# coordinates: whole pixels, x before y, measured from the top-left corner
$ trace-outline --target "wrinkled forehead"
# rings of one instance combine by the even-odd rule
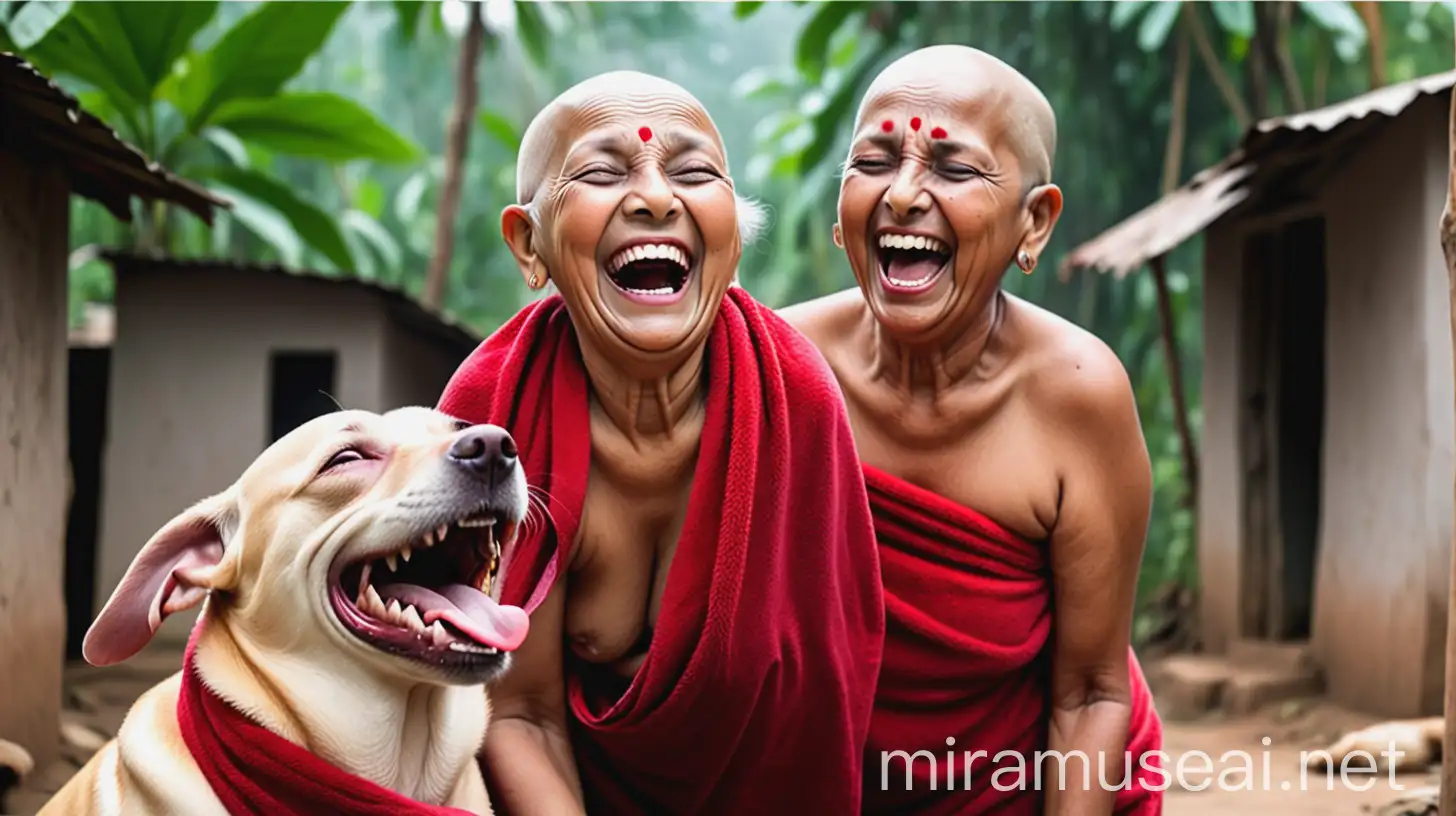
[[[540,184],[569,171],[572,161],[592,154],[607,153],[623,157],[641,155],[644,151],[670,156],[693,150],[728,171],[727,155],[718,129],[704,107],[693,96],[666,84],[612,89],[600,82],[558,98],[528,129],[522,144],[519,160],[518,201],[529,201]]]
[[[856,122],[856,137],[878,130],[884,121],[895,121],[896,127],[905,128],[905,121],[896,121],[895,116],[905,120],[917,116],[927,120],[926,127],[940,126],[949,130],[951,125],[971,130],[990,141],[999,141],[1010,127],[1010,114],[1015,108],[1012,90],[981,71],[964,70],[952,72],[883,75],[875,81],[864,96]]]

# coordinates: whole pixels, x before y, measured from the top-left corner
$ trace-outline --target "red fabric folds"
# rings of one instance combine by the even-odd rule
[[[335,766],[302,747],[256,723],[205,685],[195,663],[196,628],[187,648],[177,707],[178,721],[183,738],[193,758],[227,812],[233,816],[315,816],[322,813],[343,816],[468,816],[470,811],[421,803]]]
[[[862,758],[883,642],[883,609],[872,524],[853,439],[837,383],[822,358],[800,334],[736,286],[727,292],[706,346],[706,415],[687,516],[670,570],[660,615],[645,662],[622,694],[589,681],[585,665],[568,663],[567,692],[577,760],[592,814],[692,813],[855,813],[860,808]],[[464,420],[503,426],[516,437],[529,482],[549,495],[550,520],[521,541],[505,570],[504,600],[534,609],[567,563],[583,507],[590,455],[589,390],[575,335],[562,299],[554,296],[528,307],[484,342],[454,376],[438,408]]]
[[[887,621],[886,645],[873,722],[865,756],[865,813],[929,816],[943,814],[1040,814],[1043,800],[1036,772],[1036,753],[1048,750],[1051,608],[1050,570],[1044,550],[981,514],[866,464],[864,468],[881,554]],[[1133,705],[1129,740],[1131,782],[1118,791],[1115,813],[1121,816],[1160,815],[1167,777],[1161,769],[1161,724],[1137,660],[1130,654]],[[1108,756],[1103,772],[1093,757],[1091,783],[1113,786],[1123,781],[1122,756]],[[913,759],[907,791],[907,757]]]

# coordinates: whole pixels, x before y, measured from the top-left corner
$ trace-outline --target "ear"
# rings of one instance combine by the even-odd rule
[[[164,526],[145,544],[88,631],[83,643],[83,657],[94,666],[105,666],[124,661],[146,647],[166,616],[194,607],[204,599],[210,589],[231,589],[234,575],[224,562],[224,530],[231,527],[236,505],[225,494],[206,500],[181,514]]]
[[[1049,241],[1053,231],[1062,211],[1063,201],[1062,193],[1056,185],[1048,184],[1033,188],[1027,195],[1025,234],[1017,249],[1027,251],[1034,261],[1040,256]]]
[[[832,239],[836,247],[843,249],[844,247],[842,231],[841,225],[837,222],[833,224],[832,231]]]
[[[535,284],[532,288],[538,288],[549,280],[549,273],[534,247],[535,224],[530,213],[525,206],[517,205],[510,205],[503,210],[501,224],[503,238],[517,262],[523,278],[530,286],[534,276]]]

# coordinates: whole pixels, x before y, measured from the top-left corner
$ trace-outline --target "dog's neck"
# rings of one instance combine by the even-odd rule
[[[199,633],[194,658],[203,681],[221,697],[265,727],[341,769],[416,800],[432,804],[444,803],[481,746],[488,716],[488,701],[481,686],[443,687],[386,678],[327,648],[313,649],[306,654],[266,651],[240,637],[228,626],[225,616],[211,616]]]

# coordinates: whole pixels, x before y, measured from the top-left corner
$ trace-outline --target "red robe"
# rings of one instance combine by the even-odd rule
[[[735,286],[725,296],[705,351],[706,414],[688,509],[647,658],[626,690],[593,681],[588,667],[568,657],[567,692],[572,739],[591,814],[855,813],[860,809],[862,757],[883,643],[884,619],[873,524],[848,420],[837,383],[819,353],[782,319]],[[533,610],[569,562],[586,493],[590,451],[589,386],[567,310],[559,295],[527,307],[483,343],[456,372],[438,408],[464,420],[503,426],[515,436],[529,483],[549,496],[550,522],[523,526],[535,534],[521,541],[505,571],[504,601]]]
[[[933,815],[948,814],[1040,814],[1044,798],[1037,790],[1036,752],[1048,750],[1051,589],[1046,551],[981,514],[866,464],[864,468],[881,553],[887,621],[884,661],[865,761],[865,813]],[[1161,724],[1137,660],[1131,653],[1132,711],[1128,745],[1132,783],[1119,789],[1114,812],[1123,816],[1159,815],[1168,778],[1161,769]],[[1111,787],[1123,781],[1123,755],[1107,757],[1103,771],[1093,757],[1090,782]],[[914,758],[907,792],[906,755]],[[1021,754],[1021,763],[1009,755],[996,760],[1002,750]],[[1081,778],[1072,777],[1067,784],[1081,786]]]

